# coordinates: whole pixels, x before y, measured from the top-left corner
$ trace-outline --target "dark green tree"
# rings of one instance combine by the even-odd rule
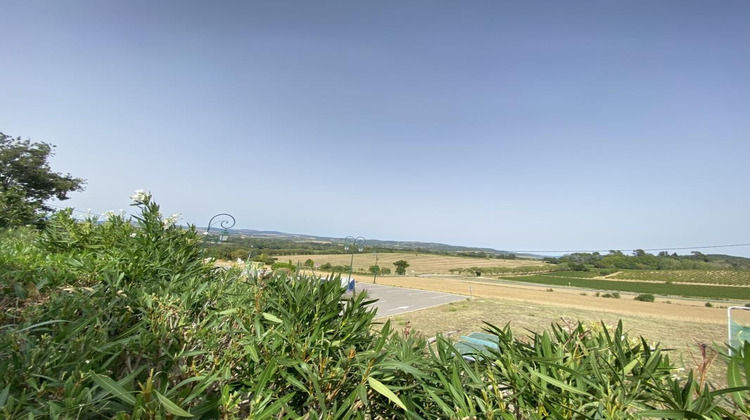
[[[373,265],[369,267],[369,270],[370,274],[376,275],[379,274],[381,269],[380,268],[378,265]]]
[[[393,263],[396,267],[396,274],[403,275],[407,274],[406,273],[406,268],[410,266],[410,264],[405,260],[400,260]]]
[[[308,259],[304,262],[303,266],[306,267],[310,268],[314,267],[314,260],[310,259]]]
[[[633,256],[638,257],[643,257],[647,255],[645,251],[641,249],[635,249],[633,252]]]
[[[53,210],[44,203],[52,197],[62,201],[68,198],[67,193],[74,191],[81,191],[85,183],[83,179],[52,171],[47,160],[53,155],[54,146],[48,143],[13,138],[0,131],[0,228],[32,224],[41,225],[47,213]]]

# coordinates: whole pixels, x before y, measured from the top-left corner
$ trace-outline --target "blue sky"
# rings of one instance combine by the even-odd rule
[[[88,179],[87,189],[63,204],[96,212],[126,208],[134,189],[150,190],[167,214],[182,212],[182,222],[204,225],[214,213],[229,212],[237,217],[237,227],[332,236],[360,235],[375,239],[416,240],[513,250],[628,249],[750,243],[750,24],[750,2],[744,1],[443,1],[370,2],[0,1],[4,24],[0,45],[0,132],[58,145],[53,168]],[[748,246],[708,251],[750,256]]]

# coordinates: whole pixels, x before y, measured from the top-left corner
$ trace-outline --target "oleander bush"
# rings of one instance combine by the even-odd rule
[[[75,221],[67,211],[54,215],[43,232],[21,229],[0,233],[0,283],[2,314],[0,321],[0,419],[34,419],[112,418],[125,419],[223,418],[284,419],[300,418],[355,419],[424,419],[463,418],[516,419],[572,418],[746,418],[749,413],[750,343],[723,357],[728,364],[728,389],[716,389],[690,373],[680,376],[664,350],[641,339],[629,338],[621,326],[553,325],[550,330],[516,338],[508,327],[486,326],[498,345],[475,355],[475,362],[465,360],[449,340],[441,337],[429,341],[408,331],[394,331],[389,322],[373,329],[375,313],[367,294],[347,295],[336,277],[320,278],[290,273],[265,279],[244,276],[239,269],[220,270],[204,259],[195,229],[174,226],[174,217],[163,218],[149,194],[140,191],[132,198],[140,213],[132,219],[110,213],[105,220]]]

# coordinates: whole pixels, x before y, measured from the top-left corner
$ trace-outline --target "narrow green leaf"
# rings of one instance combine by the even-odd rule
[[[22,332],[36,328],[46,325],[60,323],[68,323],[71,321],[65,320],[48,320],[50,321],[46,321],[42,322],[29,326],[17,331],[18,332]]]
[[[199,375],[201,376],[196,376],[188,378],[182,381],[170,389],[168,393],[166,394],[171,394],[183,386],[193,382],[200,381],[204,380],[207,377],[204,375]]]
[[[553,385],[566,391],[581,395],[589,395],[589,394],[558,380],[551,377],[535,371],[530,371],[530,373],[545,382]]]
[[[653,418],[685,419],[705,419],[704,417],[696,413],[690,411],[684,410],[645,410],[637,413],[640,417]]]
[[[159,400],[162,405],[170,414],[181,417],[193,417],[193,415],[185,410],[178,406],[168,398],[164,396],[160,393],[158,391],[154,390]]]
[[[729,362],[727,369],[727,383],[730,388],[736,388],[744,386],[737,358],[732,358]],[[743,404],[741,396],[737,393],[732,393],[730,396],[735,403],[741,406]]]
[[[309,394],[309,391],[306,386],[292,375],[288,373],[283,372],[281,373],[284,379],[290,384],[300,389],[300,390]]]
[[[255,414],[253,417],[257,420],[263,420],[270,417],[274,415],[278,415],[280,410],[283,408],[282,406],[288,403],[296,394],[294,393],[290,393],[277,400],[273,403],[267,407],[260,413]]]
[[[5,406],[9,393],[10,385],[9,385],[1,392],[0,393],[0,409],[1,409]]]
[[[124,388],[119,384],[112,379],[107,376],[96,374],[98,373],[92,373],[91,376],[92,380],[99,386],[106,391],[112,394],[117,398],[124,402],[130,404],[131,406],[136,404],[136,399]]]
[[[282,323],[283,321],[277,317],[269,313],[265,313],[265,311],[262,315],[265,319],[271,322],[278,323]]]
[[[443,411],[443,415],[450,416],[454,414],[454,410],[439,397],[431,390],[425,386],[422,387],[427,393],[430,397],[433,402],[437,403],[437,404]]]
[[[624,367],[623,372],[625,375],[629,374],[632,369],[636,366],[639,361],[638,359],[633,359],[629,364]]]
[[[368,377],[367,379],[371,388],[387,398],[392,402],[406,411],[407,410],[405,405],[388,387],[372,377]]]
[[[393,361],[388,361],[381,363],[379,367],[383,370],[386,369],[398,370],[407,373],[411,374],[416,377],[423,377],[427,375],[424,372],[408,364],[403,362]]]
[[[739,387],[736,387],[720,389],[712,392],[709,394],[713,397],[718,396],[729,393],[734,393],[739,392],[750,391],[750,386],[743,386]]]
[[[218,312],[218,315],[226,315],[233,314],[238,312],[238,309],[236,308],[231,308],[233,309],[229,309],[222,311]]]
[[[265,388],[267,384],[273,376],[277,369],[277,364],[275,360],[271,359],[271,360],[263,371],[259,376],[258,374],[256,385],[257,389],[261,390]]]

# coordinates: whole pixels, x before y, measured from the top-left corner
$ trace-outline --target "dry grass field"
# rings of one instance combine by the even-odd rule
[[[634,301],[634,295],[623,293],[620,299],[603,298],[575,289],[556,288],[550,292],[548,287],[521,286],[465,280],[389,276],[377,279],[379,284],[446,292],[468,295],[471,286],[474,299],[449,304],[390,317],[397,328],[405,326],[408,321],[411,328],[428,337],[438,333],[449,334],[456,338],[474,331],[480,331],[486,322],[501,326],[509,323],[518,336],[526,336],[530,331],[541,331],[554,322],[570,322],[579,321],[589,324],[604,323],[609,326],[615,326],[620,319],[629,333],[635,337],[642,336],[652,342],[659,342],[665,348],[673,349],[671,358],[686,368],[693,368],[696,363],[692,357],[698,357],[698,345],[702,343],[723,345],[726,341],[726,308],[732,302],[724,302],[712,308],[705,307],[703,301],[684,299],[660,300],[654,303]],[[716,384],[725,384],[725,365],[717,360],[709,371],[709,379]],[[750,326],[750,313],[741,313],[742,323]]]
[[[726,323],[726,306],[734,305],[742,306],[744,302],[726,302],[714,301],[714,307],[706,307],[704,299],[657,298],[655,303],[636,301],[632,299],[638,294],[622,292],[620,299],[597,297],[594,292],[573,288],[539,285],[527,285],[490,281],[474,278],[458,279],[450,278],[397,276],[384,276],[377,279],[377,284],[450,293],[485,298],[500,298],[569,308],[573,310],[597,310],[625,316],[636,315],[660,321],[666,319],[686,322],[713,323]],[[354,275],[355,280],[363,282],[372,282],[372,276]]]
[[[377,253],[377,265],[386,268],[390,268],[392,272],[396,272],[393,262],[404,259],[411,265],[407,268],[407,273],[412,275],[429,274],[449,274],[449,270],[455,268],[484,267],[504,267],[511,268],[523,266],[539,266],[541,270],[547,264],[541,261],[524,259],[512,260],[460,257],[426,254],[404,253]],[[278,260],[283,262],[291,260],[295,265],[298,261],[303,264],[307,259],[312,259],[316,265],[327,263],[334,265],[349,266],[352,254],[333,255],[310,255],[280,256]],[[353,271],[363,270],[367,271],[371,265],[375,265],[376,258],[374,253],[354,253]]]
[[[695,368],[699,359],[699,345],[716,343],[720,345],[726,341],[726,324],[663,319],[657,322],[651,317],[633,314],[627,315],[605,311],[573,308],[555,305],[552,295],[548,303],[527,302],[507,299],[490,299],[484,298],[459,302],[394,316],[389,318],[397,329],[402,329],[408,322],[412,330],[430,338],[438,333],[449,333],[451,338],[456,339],[473,331],[481,331],[487,322],[500,326],[510,323],[513,332],[521,338],[530,335],[529,330],[538,332],[548,328],[553,323],[581,321],[588,325],[603,323],[609,326],[615,326],[620,319],[631,337],[643,336],[650,342],[661,344],[662,348],[670,349],[670,357],[677,365],[687,368]],[[717,359],[710,368],[708,376],[713,383],[725,385],[726,364]],[[726,312],[719,309],[713,309],[717,312]],[[377,320],[383,322],[386,318]]]

